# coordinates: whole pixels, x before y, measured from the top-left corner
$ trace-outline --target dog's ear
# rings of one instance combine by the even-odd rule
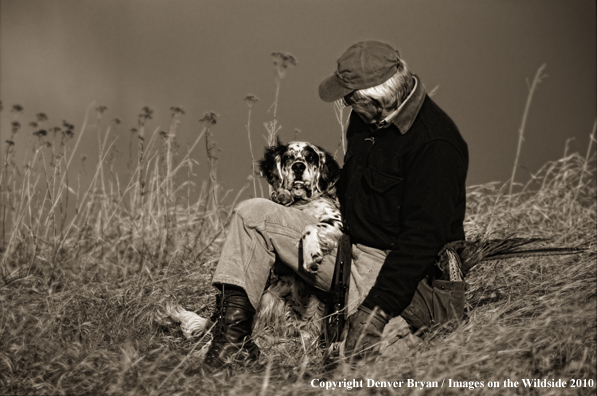
[[[325,153],[325,162],[321,168],[321,187],[324,192],[334,188],[335,184],[339,178],[340,174],[340,168],[337,162],[330,153],[322,149]]]
[[[266,178],[266,181],[275,188],[278,188],[281,182],[280,167],[281,169],[281,158],[283,154],[287,149],[287,145],[283,144],[278,137],[276,140],[276,145],[264,148],[264,155],[262,159],[258,161],[259,169],[262,176]]]

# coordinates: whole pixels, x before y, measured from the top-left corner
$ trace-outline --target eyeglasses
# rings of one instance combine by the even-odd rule
[[[361,105],[365,105],[371,102],[371,100],[367,98],[361,98],[355,99],[354,95],[354,91],[349,94],[343,97],[343,98],[339,100],[342,101],[342,105],[345,106]]]

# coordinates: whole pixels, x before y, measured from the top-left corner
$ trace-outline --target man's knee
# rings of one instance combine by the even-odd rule
[[[241,202],[236,206],[235,211],[244,213],[249,212],[253,212],[266,211],[272,207],[278,205],[272,201],[267,199],[261,198],[252,198]]]
[[[239,203],[234,210],[235,213],[241,217],[244,223],[250,226],[255,226],[260,223],[266,221],[273,213],[277,213],[282,207],[278,204],[263,198],[252,198]]]

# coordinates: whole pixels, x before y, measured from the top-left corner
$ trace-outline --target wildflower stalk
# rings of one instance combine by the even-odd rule
[[[141,238],[144,239],[145,221],[144,212],[143,208],[145,203],[145,177],[144,164],[145,156],[144,135],[145,125],[148,120],[152,119],[153,110],[146,106],[142,108],[142,112],[138,118],[139,129],[138,140],[138,159],[137,163],[138,181],[138,193],[135,207],[140,209],[139,215],[140,221]]]
[[[281,52],[272,52],[272,56],[274,60],[275,81],[276,85],[275,99],[268,112],[273,109],[273,120],[264,124],[268,133],[268,137],[266,139],[268,146],[271,147],[276,143],[276,136],[281,128],[278,124],[277,117],[277,113],[278,101],[281,83],[281,80],[284,78],[289,67],[293,67],[297,65],[297,61],[292,54]]]
[[[217,114],[213,112],[207,112],[200,120],[204,125],[206,129],[205,137],[206,149],[208,160],[209,181],[208,198],[206,202],[206,212],[209,208],[209,198],[211,195],[211,201],[218,218],[220,226],[224,227],[219,216],[219,202],[217,192],[218,186],[217,182],[216,167],[217,167],[216,144],[211,142],[211,126],[216,124]]]
[[[11,177],[9,177],[9,169],[11,162],[11,154],[14,154],[14,138],[16,134],[21,128],[21,124],[17,121],[18,115],[22,113],[23,109],[20,105],[14,105],[11,111],[13,114],[13,119],[11,125],[11,136],[6,142],[6,146],[3,172],[0,175],[0,195],[2,211],[2,245],[3,249],[6,245],[6,220],[7,202],[10,203],[10,192],[11,194],[10,185],[11,179],[14,179],[15,167],[11,173]],[[2,191],[2,186],[6,186],[4,191]]]
[[[339,145],[342,147],[344,156],[346,154],[345,131],[345,127],[343,115],[343,109],[346,107],[344,103],[343,98],[334,102],[334,109],[337,120],[340,125],[341,129],[341,139]],[[334,158],[336,158],[338,152],[339,146],[334,154]]]
[[[542,78],[547,77],[547,75],[543,75],[543,71],[547,65],[543,63],[539,68],[536,73],[531,86],[528,85],[529,91],[521,124],[519,131],[519,138],[516,155],[511,178],[510,179],[510,183],[508,195],[510,200],[512,196],[513,185],[515,180],[516,170],[518,166],[518,162],[521,150],[522,143],[524,140],[524,132],[532,98],[535,91]]]
[[[253,103],[256,103],[258,100],[258,98],[252,95],[247,95],[244,100],[247,104],[249,109],[248,112],[248,121],[246,127],[248,135],[249,148],[250,152],[252,169],[252,174],[251,172],[252,177],[254,192],[254,197],[257,197],[256,182],[255,161],[252,149],[252,144],[250,130],[251,112]]]
[[[268,110],[269,113],[273,108],[273,120],[268,122],[264,123],[268,135],[265,139],[267,143],[268,147],[272,147],[276,142],[276,137],[281,128],[277,120],[277,112],[279,92],[280,92],[281,80],[284,78],[289,67],[293,67],[297,65],[297,61],[292,54],[281,52],[274,52],[272,53],[275,75],[275,81],[276,85],[275,100]],[[271,195],[272,191],[272,187],[268,183],[268,195]]]
[[[87,108],[85,117],[81,129],[74,147],[72,151],[68,161],[60,183],[62,185],[66,177],[66,173],[70,167],[70,165],[74,156],[87,125],[89,113],[89,111],[96,102],[92,102]],[[71,137],[74,135],[73,131],[75,127],[71,124],[66,123],[67,127],[68,133],[70,133]],[[55,202],[50,210],[51,213],[55,208],[57,201]]]
[[[569,202],[569,212],[571,216],[574,208],[574,204],[578,197],[579,192],[582,188],[583,184],[582,185],[584,174],[588,172],[588,167],[590,159],[590,155],[593,143],[596,142],[595,136],[597,127],[597,120],[596,118],[589,140],[589,144],[587,150],[580,173],[578,182],[576,187],[574,190],[574,195],[573,199]]]

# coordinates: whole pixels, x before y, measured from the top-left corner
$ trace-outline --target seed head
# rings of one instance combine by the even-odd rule
[[[14,120],[11,124],[12,129],[11,130],[13,134],[17,133],[21,127],[21,124],[19,122],[15,121]]]
[[[74,130],[74,125],[67,122],[68,121],[63,120],[63,127],[68,130]]]
[[[154,110],[147,106],[144,106],[141,113],[138,118],[140,126],[144,126],[146,121],[152,119],[152,117]]]
[[[216,124],[216,119],[217,121],[218,114],[215,113],[210,111],[211,112],[206,112],[203,117],[198,121],[203,122],[206,124],[206,126],[210,126]]]
[[[274,59],[274,65],[284,69],[288,68],[290,66],[296,66],[297,64],[296,58],[292,55],[288,53],[282,52],[272,52],[272,54],[271,54]]]
[[[252,104],[257,103],[259,99],[255,96],[250,94],[244,98],[244,100],[250,108],[251,106],[252,108]]]
[[[183,107],[177,106],[173,106],[169,109],[171,110],[171,114],[173,118],[177,116],[178,115],[184,115],[185,113],[185,111]]]

